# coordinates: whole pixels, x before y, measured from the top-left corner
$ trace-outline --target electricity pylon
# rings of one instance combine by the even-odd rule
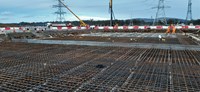
[[[159,0],[158,2],[158,6],[157,7],[153,7],[154,10],[156,8],[157,9],[156,16],[154,20],[153,25],[157,25],[159,21],[160,22],[161,22],[165,25],[167,25],[166,15],[165,12],[165,8],[170,8],[167,6],[165,6],[165,1],[163,0]]]
[[[55,12],[53,13],[57,14],[57,21],[62,22],[65,20],[64,15],[65,14],[67,13],[63,11],[63,7],[64,7],[60,1],[59,3],[59,0],[57,0],[58,2],[58,4],[57,5],[53,5],[53,8],[57,8],[58,10]],[[64,1],[65,0],[63,0],[63,1]]]
[[[186,23],[187,25],[188,21],[192,21],[192,0],[188,0],[188,7],[186,19]]]

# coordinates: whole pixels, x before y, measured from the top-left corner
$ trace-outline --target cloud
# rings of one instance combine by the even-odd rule
[[[1,18],[5,19],[9,19],[9,22],[31,21],[47,21],[56,20],[56,15],[52,14],[58,9],[53,9],[52,6],[58,3],[57,0],[28,0],[30,1],[24,0],[0,0],[0,14]],[[157,6],[158,2],[158,0],[114,0],[113,3],[113,8],[116,19],[127,19],[132,17],[137,18],[148,18],[155,17],[156,13],[156,10],[151,10],[151,7]],[[71,0],[64,0],[65,4],[69,6],[69,8],[83,20],[88,20],[92,19],[97,20],[102,20],[109,19],[110,16],[108,12],[108,6],[109,0],[95,0],[97,1],[91,0],[75,0],[77,1]],[[164,11],[166,11],[166,16],[169,17],[173,17],[184,18],[186,17],[187,7],[187,0],[166,0],[170,2],[166,2],[166,6],[171,6],[171,8],[168,8]],[[192,9],[194,19],[200,18],[200,12],[199,14],[200,5],[199,7],[200,0],[194,0],[193,3],[193,11]],[[66,9],[62,9],[66,12],[67,12],[66,16],[66,20],[78,20]],[[0,21],[1,22],[8,22],[6,21]]]
[[[1,12],[0,15],[3,16],[13,16],[13,13],[9,11],[3,11],[5,12]]]
[[[108,20],[108,18],[103,17],[89,16],[80,16],[78,17],[82,20],[92,20],[90,19],[95,20]],[[66,20],[69,21],[77,21],[78,19],[74,16],[70,15],[72,16],[67,17]]]
[[[3,21],[8,20],[10,19],[8,18],[0,18],[1,22],[3,19]]]
[[[81,16],[79,17],[83,20],[91,20],[89,19],[98,20],[108,20],[108,18],[103,17],[105,18],[101,17],[97,17],[91,16]]]
[[[26,15],[21,17],[22,18],[29,18],[34,17],[30,15]]]
[[[0,17],[1,15],[0,19],[1,21],[5,21],[10,20],[13,18],[14,14],[12,12],[8,11],[2,11],[4,12],[0,12]]]
[[[0,0],[0,7],[13,8],[13,7],[16,8],[17,7],[18,8],[22,8],[20,9],[25,8],[29,8],[27,9],[34,8],[38,8],[39,7],[40,8],[49,7],[49,5],[53,4],[53,0],[52,1],[50,0],[28,0],[30,1],[24,0]]]
[[[45,18],[49,17],[49,15],[45,16],[39,15],[41,16],[34,16],[37,18]]]

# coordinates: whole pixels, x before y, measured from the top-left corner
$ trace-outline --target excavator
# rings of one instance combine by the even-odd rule
[[[80,26],[85,27],[88,25],[78,17],[71,9],[60,0],[58,0],[66,9],[67,7],[67,11],[68,9],[80,22]]]

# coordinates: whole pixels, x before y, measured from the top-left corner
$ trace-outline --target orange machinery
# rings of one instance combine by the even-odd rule
[[[172,34],[176,33],[176,28],[172,23],[168,28],[166,32],[166,33],[174,33]],[[171,31],[172,31],[173,32],[171,32]]]

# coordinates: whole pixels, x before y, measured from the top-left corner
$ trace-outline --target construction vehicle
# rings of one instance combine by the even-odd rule
[[[176,33],[176,29],[174,25],[172,23],[168,28],[166,32],[166,33],[174,33],[172,34]],[[171,31],[172,31],[173,32],[171,32]]]
[[[88,25],[80,19],[71,9],[60,0],[59,1],[60,3],[72,13],[80,22],[80,26],[86,27]]]

